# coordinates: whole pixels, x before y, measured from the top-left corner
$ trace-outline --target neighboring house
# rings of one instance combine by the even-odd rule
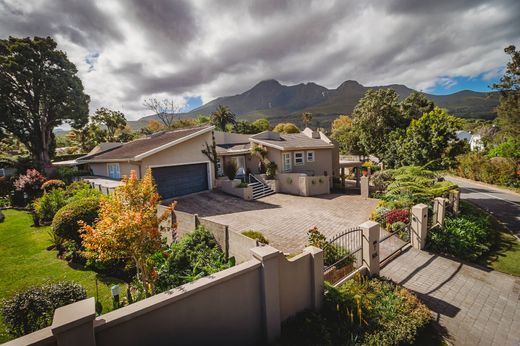
[[[482,141],[482,139],[480,134],[473,134],[467,131],[457,131],[456,134],[457,138],[461,140],[465,140],[469,143],[471,152],[472,151],[483,151],[484,149],[484,144]]]
[[[279,173],[304,173],[310,176],[327,176],[333,178],[339,171],[339,152],[337,146],[323,133],[306,128],[303,132],[295,134],[282,134],[270,131],[266,131],[252,135],[245,135],[215,132],[215,140],[217,148],[218,162],[218,175],[223,176],[225,165],[231,161],[235,162],[239,170],[243,170],[254,174],[259,173],[259,158],[255,155],[251,155],[250,149],[253,144],[259,145],[267,150],[267,159],[277,165]]]
[[[139,179],[143,176],[147,169],[151,168],[159,193],[163,199],[179,196],[201,191],[212,189],[215,176],[213,166],[208,157],[201,151],[206,147],[206,143],[211,145],[213,126],[199,126],[166,132],[162,132],[126,143],[104,143],[85,156],[77,159],[78,163],[87,164],[92,174],[96,176],[106,177],[119,180],[123,175],[129,175],[131,170],[135,170]]]

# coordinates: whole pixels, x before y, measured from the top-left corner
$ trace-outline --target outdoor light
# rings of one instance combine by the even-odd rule
[[[120,289],[119,285],[113,285],[111,288],[111,292],[113,300],[113,304],[114,308],[118,308],[119,307],[119,303]]]

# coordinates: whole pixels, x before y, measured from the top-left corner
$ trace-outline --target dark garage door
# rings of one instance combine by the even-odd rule
[[[152,168],[152,174],[157,185],[158,191],[162,199],[180,196],[196,192],[207,190],[208,188],[207,163],[203,163],[201,164],[194,164],[174,166]]]

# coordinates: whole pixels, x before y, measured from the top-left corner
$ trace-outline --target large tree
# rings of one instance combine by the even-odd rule
[[[505,73],[498,83],[493,84],[493,88],[499,91],[500,95],[500,99],[499,104],[496,109],[498,118],[499,125],[507,134],[516,138],[520,138],[520,52],[516,50],[515,46],[512,45],[504,49],[505,53],[511,56],[511,61],[507,63]]]
[[[433,111],[434,107],[434,103],[430,100],[426,98],[424,94],[416,91],[414,91],[406,97],[400,104],[400,109],[402,114],[404,118],[411,122],[411,121],[415,119],[419,119],[423,114]]]
[[[211,114],[211,122],[218,130],[223,131],[227,131],[227,125],[236,125],[236,115],[231,111],[229,107],[218,104],[217,109]]]
[[[370,89],[358,103],[355,108],[352,115],[353,121],[352,127],[354,132],[359,136],[359,145],[366,154],[376,156],[380,160],[384,161],[386,157],[386,148],[390,133],[396,129],[407,126],[405,120],[401,113],[398,101],[399,95],[393,89]]]
[[[456,135],[456,131],[461,129],[463,124],[462,120],[450,115],[443,109],[437,107],[432,111],[425,114],[418,119],[412,121],[406,132],[406,136],[401,139],[401,146],[403,163],[413,165],[423,165],[432,162],[432,167],[441,168],[445,168],[454,162],[456,155],[462,154],[465,148],[464,142],[458,139]]]
[[[175,121],[175,113],[179,113],[182,109],[182,106],[177,103],[172,99],[167,99],[159,100],[155,98],[152,98],[144,101],[144,106],[155,113],[154,115],[162,122],[165,128],[168,129],[172,129]]]
[[[54,145],[53,129],[66,122],[73,127],[82,127],[88,120],[88,110],[89,96],[84,93],[82,83],[77,74],[77,70],[74,64],[69,61],[65,53],[57,49],[57,43],[50,37],[18,38],[11,37],[6,40],[0,40],[0,129],[15,136],[29,149],[36,165],[49,169]]]
[[[125,115],[121,112],[112,110],[102,107],[102,108],[97,109],[95,113],[92,117],[92,122],[96,125],[101,128],[101,132],[103,136],[102,140],[106,142],[113,142],[120,141],[119,137],[126,130],[127,123]]]

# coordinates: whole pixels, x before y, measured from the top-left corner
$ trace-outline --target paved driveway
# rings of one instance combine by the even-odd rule
[[[493,271],[489,271],[414,249],[410,249],[395,259],[382,269],[381,275],[385,276],[413,291],[427,304],[434,314],[441,327],[445,328],[448,338],[456,345],[520,345],[520,279],[512,276]]]
[[[334,194],[312,197],[304,197],[282,194],[276,194],[254,201],[247,201],[218,192],[207,192],[179,198],[177,208],[178,210],[197,214],[213,221],[228,225],[231,229],[239,232],[250,229],[262,232],[269,240],[271,245],[280,250],[287,253],[299,252],[307,243],[307,231],[315,225],[325,235],[330,236],[367,221],[371,212],[379,201],[374,199],[364,199],[358,196]]]

